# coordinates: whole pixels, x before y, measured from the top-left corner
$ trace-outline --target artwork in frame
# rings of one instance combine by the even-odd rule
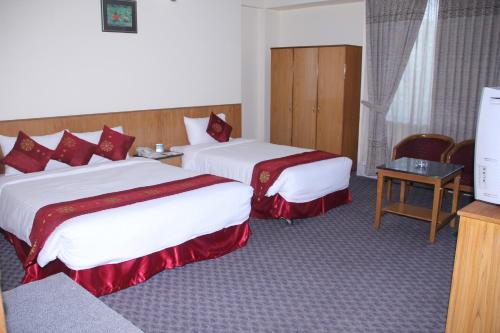
[[[114,32],[137,33],[136,1],[124,0],[101,0],[102,10],[102,31],[107,32]]]

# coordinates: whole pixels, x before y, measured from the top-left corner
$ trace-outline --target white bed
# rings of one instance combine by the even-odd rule
[[[295,147],[271,144],[248,139],[233,139],[228,142],[222,143],[207,143],[192,145],[172,147],[171,150],[184,153],[182,160],[182,165],[184,169],[212,174],[240,181],[245,184],[250,184],[254,166],[262,161],[298,154],[310,150]],[[303,203],[312,201],[334,192],[345,189],[349,186],[350,172],[353,161],[346,157],[340,157],[296,166],[285,169],[279,177],[269,189],[266,195],[271,196],[278,194],[287,201],[293,203]]]
[[[37,258],[38,264],[43,267],[56,258],[60,259],[69,269],[80,270],[107,264],[118,263],[144,256],[169,247],[175,246],[202,235],[210,234],[225,228],[243,223],[249,218],[252,188],[237,182],[228,182],[198,189],[166,197],[84,215],[67,220],[57,228],[48,239]],[[40,208],[50,204],[83,198],[186,178],[198,175],[199,173],[170,166],[155,161],[139,158],[133,158],[123,161],[8,176],[0,176],[0,227],[30,245],[29,237],[35,214]]]

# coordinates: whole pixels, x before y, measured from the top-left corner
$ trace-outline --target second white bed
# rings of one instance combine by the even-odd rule
[[[263,161],[302,153],[311,150],[300,148],[266,143],[248,139],[235,139],[225,143],[212,143],[172,147],[171,150],[184,153],[182,165],[184,169],[212,174],[240,181],[250,185],[254,166],[258,163]],[[272,196],[279,193],[287,202],[300,203],[312,201],[334,192],[345,189],[349,186],[350,172],[353,161],[346,157],[340,157],[296,166],[285,169],[265,195]]]

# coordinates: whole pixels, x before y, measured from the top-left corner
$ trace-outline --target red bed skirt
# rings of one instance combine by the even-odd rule
[[[317,216],[325,213],[331,209],[344,204],[352,202],[352,197],[349,189],[345,189],[328,194],[325,196],[309,202],[301,203],[294,203],[288,202],[278,194],[271,197],[266,197],[266,200],[261,200],[260,202],[253,200],[252,205],[251,217],[263,219],[270,218],[279,218],[292,219],[305,218]]]
[[[158,273],[166,269],[172,269],[192,262],[217,258],[246,245],[251,232],[248,220],[242,224],[226,228],[210,234],[197,237],[182,244],[159,251],[152,254],[120,263],[104,265],[89,269],[75,271],[70,269],[59,260],[52,261],[43,268],[36,264],[30,266],[26,269],[22,283],[27,283],[41,279],[57,273],[62,272],[96,296],[100,296],[112,293],[143,282]],[[23,263],[30,250],[28,245],[11,234],[4,231],[5,238],[13,245],[19,258]]]

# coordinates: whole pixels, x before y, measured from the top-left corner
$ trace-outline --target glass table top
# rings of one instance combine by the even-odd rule
[[[459,165],[439,162],[416,159],[404,157],[399,159],[398,159],[377,167],[379,169],[394,171],[430,177],[443,179],[460,170],[464,168],[464,165]]]

